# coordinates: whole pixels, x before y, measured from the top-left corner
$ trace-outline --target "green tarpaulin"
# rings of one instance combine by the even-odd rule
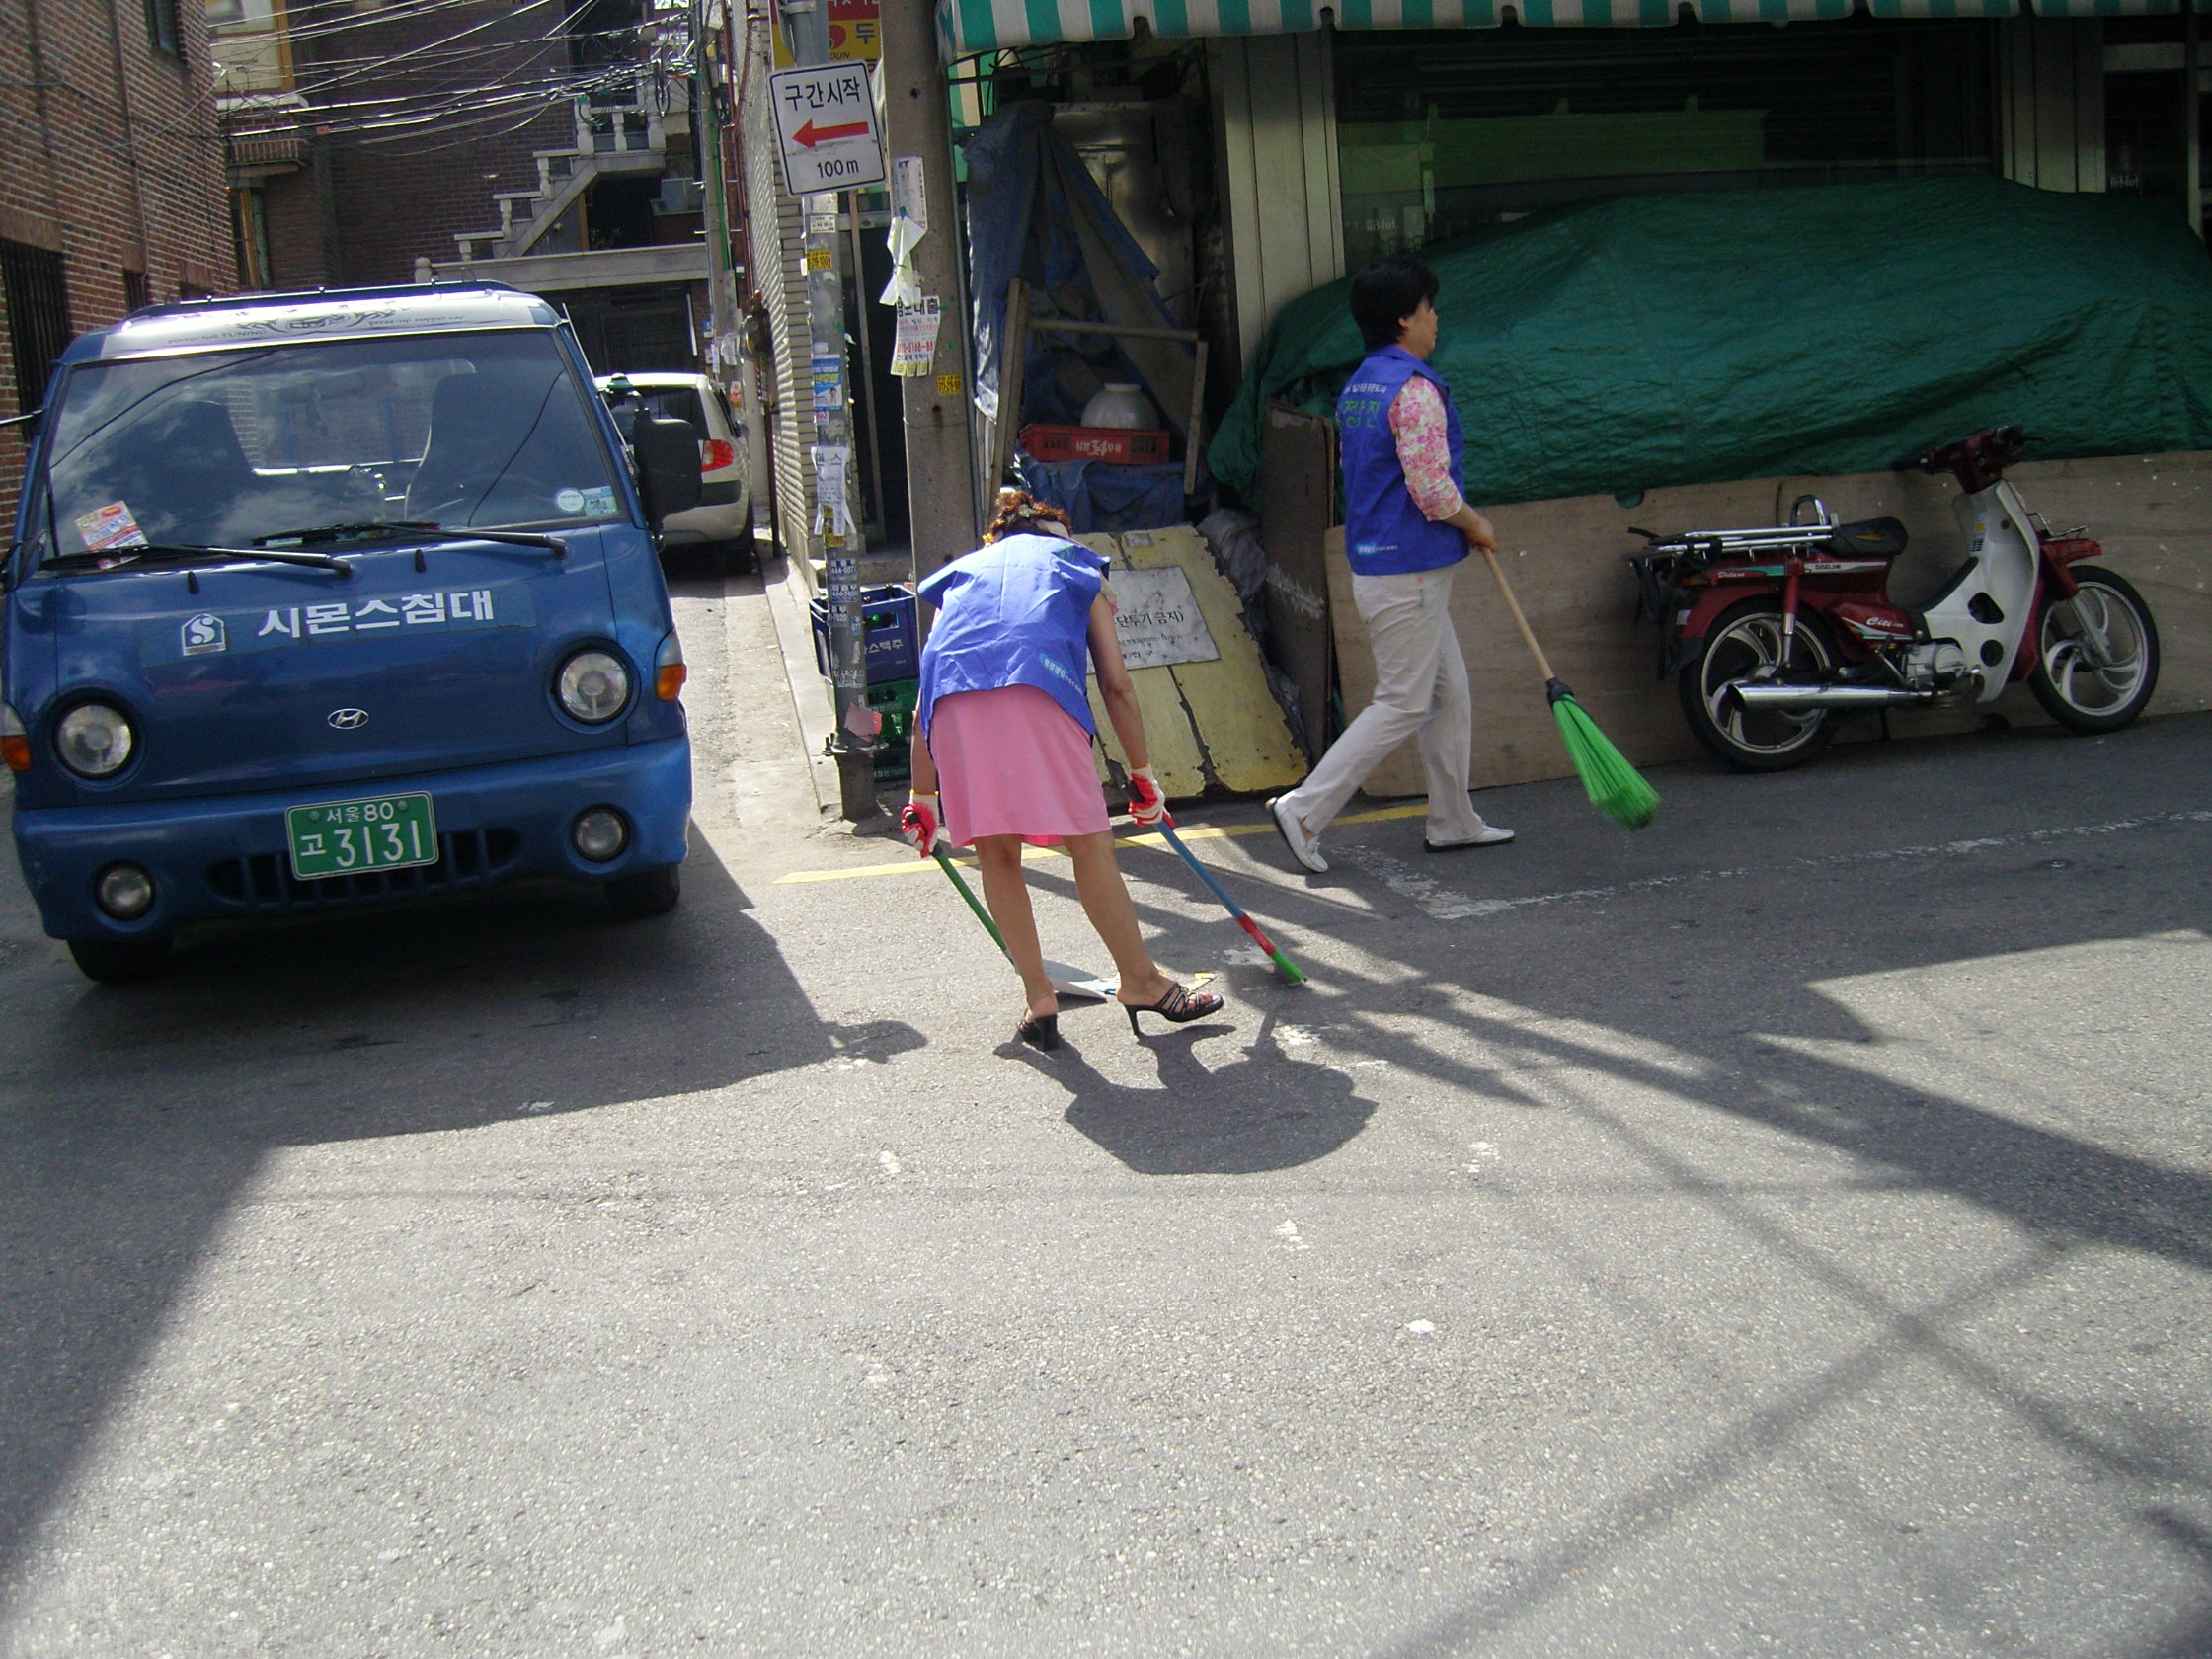
[[[2212,448],[2212,261],[2172,207],[2134,198],[2049,193],[1987,178],[1941,178],[1777,191],[1629,197],[1556,210],[1422,249],[1441,280],[1438,365],[1450,385],[1464,428],[1468,498],[1479,505],[1759,477],[1865,472],[1987,426],[2014,423],[2027,430],[2030,459]],[[1261,411],[1273,398],[1324,413],[1363,353],[1341,280],[1291,303],[1269,329],[1208,456],[1214,473],[1257,504]]]

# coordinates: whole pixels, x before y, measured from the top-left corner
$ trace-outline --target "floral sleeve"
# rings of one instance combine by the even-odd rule
[[[1390,405],[1388,420],[1409,493],[1426,517],[1432,521],[1450,518],[1465,504],[1453,480],[1444,402],[1434,385],[1421,375],[1409,375]]]

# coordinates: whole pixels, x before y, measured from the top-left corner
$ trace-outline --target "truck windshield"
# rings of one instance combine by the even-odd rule
[[[396,519],[482,528],[601,522],[623,514],[604,444],[589,420],[582,389],[548,331],[329,341],[81,365],[67,375],[51,425],[48,472],[55,556],[143,544],[240,545],[324,524]]]

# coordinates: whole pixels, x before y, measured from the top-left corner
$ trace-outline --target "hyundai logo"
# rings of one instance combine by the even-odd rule
[[[335,730],[350,731],[357,729],[365,725],[369,717],[367,711],[354,706],[335,710],[327,718],[327,724]]]

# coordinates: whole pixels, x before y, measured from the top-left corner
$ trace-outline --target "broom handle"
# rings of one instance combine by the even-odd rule
[[[1012,960],[999,928],[963,879],[947,854],[941,850],[932,852],[933,858],[959,892],[964,901],[1008,959]]]
[[[1482,552],[1513,619],[1547,682],[1556,678],[1545,653],[1534,634],[1516,597],[1508,583],[1494,551],[1483,547]]]

